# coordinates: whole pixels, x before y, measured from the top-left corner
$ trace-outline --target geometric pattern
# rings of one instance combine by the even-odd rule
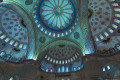
[[[75,29],[76,22],[77,18],[76,20],[77,15],[75,6],[74,5],[71,0],[39,0],[37,4],[35,6],[34,13],[33,11],[34,17],[34,19],[37,26],[41,31],[50,36],[55,37],[62,37],[69,34],[70,33]]]
[[[20,16],[24,14],[19,14],[23,12],[21,9],[22,8],[17,7],[14,5],[3,3],[1,3],[0,6],[0,15],[1,13],[0,18],[0,56],[3,60],[11,62],[21,62],[27,58],[28,56],[28,30],[27,28],[29,20],[27,22],[28,17],[26,15],[24,19],[23,16]],[[32,41],[31,42],[32,44]]]
[[[59,64],[55,65],[51,63],[48,63],[48,62],[44,60],[40,63],[40,67],[43,71],[48,72],[62,73],[76,71],[80,70],[85,66],[83,66],[81,58],[78,59],[78,60],[72,63],[66,64]]]
[[[77,59],[79,58],[80,54],[80,52],[77,52],[80,50],[76,50],[78,49],[71,47],[73,46],[65,46],[62,48],[61,48],[57,46],[49,50],[47,50],[45,58],[46,60],[51,62],[55,64],[65,64],[73,62]],[[59,54],[58,55],[58,53],[59,53]]]
[[[25,28],[26,26],[24,22],[24,21],[19,14],[15,12],[13,8],[11,7],[8,8],[8,6],[5,6],[1,5],[0,10],[0,15],[1,13],[0,18],[0,22],[1,20],[0,27],[0,39],[1,39],[10,44],[11,45],[15,45],[13,46],[25,49],[27,48],[28,40],[28,33],[26,28]]]
[[[42,53],[43,56],[44,54],[44,56],[41,62],[39,58],[40,56],[38,58],[38,62],[40,63],[40,67],[43,71],[50,72],[61,73],[66,72],[77,71],[82,69],[83,67],[82,61],[81,56],[80,58],[82,52],[80,52],[80,50],[76,47],[64,45],[58,45],[60,46],[56,46],[54,47],[49,49]]]
[[[49,49],[42,53],[42,55],[44,55],[43,59],[42,60],[41,62],[39,57],[41,56],[38,57],[38,62],[40,63],[40,67],[43,71],[50,72],[61,73],[75,71],[81,70],[83,67],[81,56],[81,54],[82,52],[76,47],[64,45],[58,45],[60,46],[56,46],[54,47]]]
[[[119,18],[120,14],[119,16],[120,12],[120,8],[118,3],[114,0],[89,0],[89,8],[92,12],[93,13],[91,18],[89,20],[90,27],[92,32],[92,34],[94,37],[97,44],[101,41],[107,38],[111,35],[113,34],[115,29],[118,29],[118,25],[120,24],[120,16]]]

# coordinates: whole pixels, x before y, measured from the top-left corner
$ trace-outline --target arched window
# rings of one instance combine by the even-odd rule
[[[49,71],[47,67],[46,72],[48,72]]]
[[[80,66],[76,69],[79,70],[81,69]]]
[[[56,60],[56,64],[58,64],[58,60]]]
[[[63,59],[62,64],[64,64],[64,60]]]
[[[62,72],[61,71],[60,66],[58,69],[58,73]]]
[[[66,67],[62,66],[62,72],[65,72],[65,68]]]
[[[12,77],[8,80],[13,80],[13,77]]]
[[[68,63],[66,59],[65,61],[66,65]]]
[[[50,60],[50,57],[48,57],[47,60]]]
[[[76,68],[74,66],[73,71],[76,71]]]
[[[51,67],[50,72],[53,72],[53,69]]]
[[[61,60],[60,59],[59,64],[61,64]]]
[[[66,68],[66,72],[69,72],[69,68],[67,66]]]
[[[53,63],[55,63],[55,59],[54,58]]]
[[[50,61],[51,62],[54,60],[51,58]]]

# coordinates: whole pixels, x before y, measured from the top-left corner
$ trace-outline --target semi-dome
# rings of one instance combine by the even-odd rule
[[[118,25],[120,24],[120,20],[118,19],[120,19],[119,15],[120,11],[119,13],[119,7],[118,3],[114,2],[116,1],[108,0],[103,0],[105,1],[101,0],[89,0],[89,8],[88,6],[89,10],[89,13],[93,13],[92,14],[91,18],[89,18],[89,22],[92,33],[92,35],[93,35],[96,42],[97,43],[98,43],[103,40],[107,38],[113,34],[115,29],[118,29]]]
[[[120,11],[119,11],[120,9],[119,4],[118,2],[120,1],[110,0],[89,0],[88,13],[89,11],[89,26],[91,30],[91,33],[95,41],[96,47],[96,53],[100,55],[107,56],[113,55],[119,52],[120,48],[119,49],[120,42],[119,44],[120,40],[119,35],[116,34],[119,34],[120,16],[119,18]]]
[[[0,6],[0,15],[1,13],[0,18],[0,58],[1,56],[4,60],[13,62],[17,62],[22,61],[26,59],[27,59],[28,55],[29,44],[29,40],[27,39],[31,39],[30,38],[28,34],[28,26],[32,24],[31,23],[28,17],[26,16],[28,15],[23,16],[23,12],[24,13],[19,7],[17,7],[14,5],[3,3],[1,3]],[[31,34],[33,34],[32,32]],[[32,35],[31,36],[32,38]]]
[[[40,64],[40,68],[45,71],[48,72],[56,72],[54,73],[68,72],[80,70],[84,67],[83,66],[81,56],[83,55],[81,51],[76,47],[68,45],[59,45],[54,47],[53,47],[40,54],[40,56],[38,58],[38,63]]]

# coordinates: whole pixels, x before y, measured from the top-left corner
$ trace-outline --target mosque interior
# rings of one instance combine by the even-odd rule
[[[120,80],[120,0],[0,0],[0,80]]]

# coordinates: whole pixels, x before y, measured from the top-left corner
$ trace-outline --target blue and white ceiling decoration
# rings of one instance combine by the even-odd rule
[[[76,19],[77,17],[76,9],[72,1],[70,0],[39,0],[37,4],[36,3],[35,8],[33,12],[34,14],[34,19],[37,26],[41,31],[50,36],[55,37],[62,37],[67,35],[72,32],[73,29],[74,31],[76,23],[78,19]]]
[[[68,72],[77,71],[83,69],[84,66],[82,60],[82,54],[81,50],[76,47],[69,45],[57,45],[59,46],[55,46],[46,50],[45,52],[41,53],[41,54],[37,59],[37,60],[40,65],[40,69],[44,70],[42,71],[50,72],[61,73]],[[44,55],[42,58],[41,60],[41,55]]]
[[[31,42],[34,41],[29,37],[28,33],[30,31],[31,32],[32,32],[31,34],[30,32],[30,36],[33,37],[33,32],[32,30],[29,30],[28,32],[28,25],[30,29],[32,26],[29,18],[28,17],[21,8],[19,8],[14,5],[3,3],[1,3],[0,6],[0,15],[1,13],[0,18],[0,56],[3,60],[13,62],[20,62],[28,58],[29,55],[32,55],[29,53],[34,53],[30,51],[32,50],[33,52],[33,48],[31,47],[29,47],[32,43],[32,45],[35,43]],[[31,41],[30,45],[29,43],[29,39]],[[28,50],[30,48],[29,52]]]

